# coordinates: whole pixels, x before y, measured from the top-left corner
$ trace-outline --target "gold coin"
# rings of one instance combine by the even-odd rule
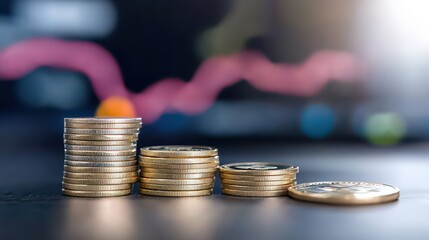
[[[222,184],[240,185],[243,186],[273,186],[284,185],[289,184],[294,182],[296,180],[291,180],[273,181],[259,181],[261,182],[251,181],[234,180],[228,179],[221,179]]]
[[[214,178],[193,179],[162,179],[146,178],[142,177],[144,178],[140,178],[140,182],[146,184],[146,183],[153,184],[175,185],[183,185],[187,184],[191,185],[196,184],[203,184],[214,183]]]
[[[357,205],[368,204],[374,204],[398,200],[401,191],[396,187],[385,184],[377,183],[358,182],[338,181],[333,181],[331,182],[321,182],[305,183],[294,186],[289,189],[289,195],[294,198],[301,200],[315,202],[331,204]]]
[[[66,153],[65,158],[66,160],[79,161],[95,162],[99,162],[120,161],[135,161],[136,165],[137,163],[136,158],[134,155],[130,156],[89,156],[71,155],[67,155]]]
[[[205,184],[185,185],[168,185],[156,184],[140,183],[140,188],[156,190],[171,191],[190,191],[199,190],[212,189],[214,185],[214,183]]]
[[[165,179],[198,179],[211,178],[215,176],[215,174],[214,172],[208,173],[204,173],[184,174],[171,174],[155,173],[151,173],[143,172],[142,171],[141,176],[146,178]]]
[[[224,173],[219,176],[223,179],[239,180],[246,181],[294,181],[296,178],[296,174],[281,175],[265,176],[250,176],[244,175],[226,174]]]
[[[271,197],[286,196],[288,191],[287,190],[267,191],[248,191],[234,190],[223,188],[222,191],[222,193],[229,195],[244,197]]]
[[[96,118],[65,118],[64,121],[65,124],[70,123],[90,124],[126,124],[141,123],[141,118],[126,118],[106,117],[98,117]]]
[[[211,164],[214,162],[219,162],[219,158],[217,156],[215,157],[210,157],[190,158],[171,158],[153,157],[141,156],[140,154],[140,161],[145,163],[166,164],[182,165],[183,164]]]
[[[65,154],[69,155],[88,156],[131,156],[135,156],[136,154],[136,149],[132,150],[112,151],[95,151],[75,150],[71,150],[65,149]]]
[[[273,186],[246,186],[236,185],[224,184],[223,183],[222,188],[224,188],[232,190],[251,191],[273,191],[286,190],[290,187],[294,185],[294,184],[281,185]]]
[[[77,197],[111,197],[128,195],[132,193],[132,189],[121,190],[113,191],[80,191],[74,190],[62,189],[64,195],[65,195]]]
[[[127,178],[136,177],[138,176],[137,171],[132,172],[118,173],[80,173],[68,172],[64,171],[64,177],[71,178],[91,179],[108,179]]]
[[[68,128],[64,128],[64,133],[67,134],[79,134],[98,135],[114,135],[133,134],[137,134],[139,133],[139,129],[82,129]]]
[[[65,165],[64,168],[65,171],[79,173],[114,173],[129,172],[133,172],[133,171],[137,172],[138,168],[137,166],[117,167],[79,167],[69,166]]]
[[[135,147],[137,143],[136,141],[94,141],[76,140],[69,140],[65,139],[64,142],[64,144],[74,145],[93,146],[130,146],[130,145]]]
[[[107,185],[90,185],[78,184],[74,184],[64,183],[63,181],[62,186],[64,189],[82,191],[110,191],[123,190],[132,189],[133,185],[134,184],[127,184]]]
[[[66,121],[65,126],[65,128],[87,129],[137,129],[141,127],[141,124],[139,123],[112,123],[108,124],[92,123],[67,123]]]
[[[275,175],[294,174],[298,173],[299,168],[290,165],[273,163],[259,162],[246,162],[242,163],[235,163],[222,165],[219,169],[221,173],[232,174],[255,175],[267,176],[268,175]]]
[[[81,178],[83,179],[71,178],[63,177],[63,182],[68,183],[76,184],[95,185],[101,185],[120,184],[133,183],[137,182],[138,178],[136,177],[127,178],[107,179],[87,179]]]
[[[140,193],[144,195],[158,196],[169,197],[190,197],[205,196],[213,194],[211,189],[202,190],[188,191],[168,191],[156,190],[152,190],[140,188]]]
[[[137,165],[137,161],[133,160],[129,161],[109,161],[105,162],[101,161],[97,161],[93,162],[89,161],[81,161],[65,160],[64,163],[65,166],[78,167],[87,167],[96,168],[100,167],[101,168],[106,167],[110,168],[111,167],[122,167],[135,166]]]
[[[65,149],[70,150],[74,150],[93,151],[116,151],[131,150],[135,150],[136,148],[137,147],[132,145],[124,146],[91,146],[75,145],[71,145],[65,144],[64,147]]]
[[[141,148],[141,155],[146,156],[166,158],[179,158],[183,157],[187,158],[194,157],[213,157],[218,155],[218,151],[216,148],[204,146],[196,146],[174,145],[168,146],[154,146]]]
[[[217,168],[196,169],[168,169],[150,168],[144,168],[143,167],[142,172],[147,173],[169,174],[188,174],[211,173],[215,173],[217,170]]]
[[[77,134],[64,134],[64,139],[69,140],[77,140],[96,141],[134,141],[138,140],[138,134],[109,135],[103,135]]]
[[[144,161],[139,161],[139,165],[144,168],[148,168],[163,169],[163,170],[167,169],[178,170],[197,169],[206,169],[217,168],[220,162],[216,161],[211,162],[213,163],[195,164],[168,164],[156,163],[152,163]]]

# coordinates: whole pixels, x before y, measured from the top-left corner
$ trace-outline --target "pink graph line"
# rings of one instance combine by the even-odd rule
[[[246,51],[227,56],[216,57],[210,58],[203,62],[189,83],[177,78],[167,78],[159,81],[140,93],[132,93],[126,89],[117,63],[112,55],[100,46],[90,42],[67,41],[45,38],[39,38],[16,43],[0,52],[0,78],[12,80],[17,79],[41,66],[48,66],[75,71],[85,74],[90,80],[96,94],[101,101],[112,96],[124,97],[132,102],[138,114],[147,122],[155,121],[166,111],[177,111],[187,114],[196,114],[207,110],[214,102],[221,91],[243,79],[259,90],[281,94],[291,94],[305,96],[315,94],[328,82],[332,80],[349,81],[362,78],[365,73],[365,68],[361,61],[350,53],[337,51],[320,51],[316,52],[303,62],[295,65],[287,64],[275,64],[258,52],[252,51]]]

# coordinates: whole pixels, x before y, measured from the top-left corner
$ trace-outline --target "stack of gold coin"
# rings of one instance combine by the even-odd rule
[[[139,164],[141,168],[140,179],[140,193],[145,195],[175,197],[187,197],[204,196],[212,194],[215,178],[215,174],[219,165],[218,150],[212,147],[198,146],[179,146],[155,146],[142,148],[140,152],[140,159]]]
[[[296,175],[299,171],[298,167],[282,164],[258,162],[248,162],[246,163],[236,163],[223,165],[219,167],[222,186],[222,193],[229,195],[247,197],[271,197],[288,195],[288,188],[296,184]]]
[[[136,157],[136,145],[141,122],[141,118],[65,118],[64,141],[65,155],[63,185],[63,194],[71,196],[86,197],[104,197],[121,196],[131,194],[133,185],[138,179],[138,167]]]

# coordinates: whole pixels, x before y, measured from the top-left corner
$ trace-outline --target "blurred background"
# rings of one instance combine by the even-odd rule
[[[425,25],[428,20],[429,2],[422,0],[319,0],[316,8],[312,0],[233,0],[229,1],[165,0],[151,1],[108,0],[0,0],[0,63],[25,67],[28,62],[37,63],[37,58],[26,62],[24,57],[16,61],[12,58],[1,58],[8,48],[19,42],[41,37],[94,43],[112,53],[124,78],[119,80],[131,93],[139,93],[167,78],[174,77],[189,83],[203,62],[219,56],[228,56],[249,50],[261,54],[274,63],[296,66],[306,62],[312,55],[322,51],[338,51],[357,59],[367,68],[352,79],[335,79],[335,74],[325,76],[327,84],[313,94],[282,94],[266,91],[246,81],[237,81],[222,88],[215,103],[208,108],[193,114],[185,114],[180,111],[164,112],[158,117],[143,124],[140,144],[227,144],[233,142],[273,142],[277,143],[354,142],[383,146],[407,142],[417,142],[429,139],[429,111],[425,106],[429,100],[427,75],[429,61],[429,31]],[[9,78],[7,66],[0,73],[0,158],[14,158],[27,164],[32,156],[42,157],[57,167],[62,165],[62,149],[63,117],[94,116],[103,100],[94,90],[91,77],[81,72],[50,66],[41,66],[18,77]],[[31,169],[41,176],[47,172],[42,165]],[[322,57],[312,66],[325,65]],[[304,79],[311,86],[315,79]],[[3,167],[0,171],[7,172],[12,168]],[[330,67],[342,68],[340,62]],[[145,120],[145,112],[137,114]]]

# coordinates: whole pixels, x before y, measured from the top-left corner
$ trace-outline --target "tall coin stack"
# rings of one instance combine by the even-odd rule
[[[139,164],[141,168],[140,189],[140,193],[145,195],[175,197],[205,196],[212,194],[216,172],[219,165],[218,151],[216,148],[200,146],[154,146],[150,147],[141,148]]]
[[[298,167],[282,164],[258,162],[250,162],[248,163],[236,163],[223,165],[219,167],[222,186],[222,193],[229,195],[247,197],[271,197],[288,195],[288,188],[296,184],[296,175],[299,171]]]
[[[141,118],[65,118],[64,141],[65,154],[63,184],[63,194],[71,196],[84,197],[109,197],[127,195],[132,193],[133,183],[137,182],[138,178],[138,169],[136,157],[136,145],[141,122]]]

